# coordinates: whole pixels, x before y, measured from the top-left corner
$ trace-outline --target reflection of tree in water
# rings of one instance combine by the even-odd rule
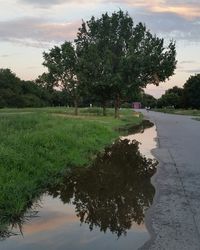
[[[49,193],[56,197],[60,197],[63,202],[67,203],[71,202],[75,205],[76,213],[82,223],[88,223],[91,231],[95,227],[99,227],[101,231],[105,232],[109,229],[112,233],[116,233],[117,235],[126,234],[127,230],[131,228],[133,221],[139,225],[144,222],[144,214],[147,208],[151,205],[154,194],[154,189],[150,182],[150,177],[154,174],[155,170],[156,162],[141,155],[138,149],[138,142],[135,141],[131,142],[127,140],[119,140],[110,147],[106,148],[104,154],[99,154],[93,164],[88,168],[80,168],[70,169],[65,177],[56,185],[52,185],[49,189]],[[33,217],[37,216],[37,212],[38,204],[34,203],[34,208],[31,202],[28,208],[28,212],[24,213],[21,217],[13,218],[9,221],[0,220],[0,241],[16,234],[13,229],[17,228],[22,232],[22,224]]]
[[[151,205],[154,194],[154,189],[150,182],[150,177],[154,174],[155,170],[156,162],[141,155],[138,149],[138,142],[135,141],[131,142],[127,140],[119,140],[110,147],[106,149],[104,154],[97,157],[91,167],[84,169],[77,168],[70,171],[66,176],[63,181],[55,186],[50,188],[49,193],[56,197],[60,197],[63,202],[67,203],[71,202],[75,205],[76,213],[82,223],[88,223],[91,231],[95,227],[99,227],[101,231],[107,232],[105,231],[108,229],[119,236],[126,233],[127,230],[130,229],[133,222],[137,223],[139,226],[144,220],[144,214],[147,208]]]
[[[124,127],[124,126],[120,128],[119,129],[120,133],[124,133],[125,135],[129,134],[127,135],[138,133],[143,133],[146,128],[149,128],[153,126],[154,124],[148,120],[143,120],[141,124],[135,125],[136,124],[132,125],[128,125]]]

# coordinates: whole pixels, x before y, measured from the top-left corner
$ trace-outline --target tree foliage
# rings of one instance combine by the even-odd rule
[[[160,108],[165,107],[171,107],[169,106],[176,108],[183,108],[184,106],[184,89],[176,86],[173,87],[173,88],[166,90],[164,95],[161,96],[161,98],[159,98],[157,102],[157,106]]]
[[[67,95],[65,91],[59,91],[55,90],[52,86],[46,84],[46,76],[50,76],[45,73],[41,76],[35,81],[26,81],[22,80],[18,77],[9,69],[0,69],[0,108],[7,107],[15,107],[19,108],[28,107],[34,107],[53,106],[57,106],[61,105],[62,106],[66,105],[66,99],[68,104],[70,100],[69,96]]]
[[[46,93],[44,89],[41,87],[36,85],[34,82],[30,81],[23,81],[18,77],[9,69],[0,69],[0,107],[40,107],[46,105],[47,105]]]
[[[83,22],[76,39],[77,53],[80,58],[81,77],[85,83],[89,93],[96,94],[102,101],[103,104],[111,98],[115,103],[116,116],[118,115],[118,111],[120,100],[125,98],[129,93],[147,85],[147,84],[152,83],[157,85],[170,77],[173,73],[176,67],[176,55],[175,44],[172,40],[168,46],[164,46],[164,40],[151,34],[144,24],[140,23],[134,26],[132,18],[121,10],[113,13],[110,17],[107,13],[98,18],[92,17],[88,22]]]
[[[162,98],[159,98],[157,102],[157,106],[160,108],[165,107],[172,107],[176,108],[180,107],[180,99],[178,95],[174,93],[165,93],[165,94],[160,97]]]
[[[191,76],[189,78],[184,85],[184,99],[186,107],[196,108],[200,108],[200,74],[195,74],[197,75]]]
[[[44,60],[43,65],[47,67],[48,69],[48,73],[44,75],[42,80],[46,80],[46,84],[50,86],[51,88],[56,87],[54,86],[59,87],[64,90],[73,98],[74,102],[75,110],[75,114],[77,114],[77,108],[79,95],[79,91],[78,87],[79,83],[78,78],[78,67],[76,51],[74,47],[71,42],[65,42],[60,46],[56,46],[49,51],[48,53],[46,52],[43,53]]]

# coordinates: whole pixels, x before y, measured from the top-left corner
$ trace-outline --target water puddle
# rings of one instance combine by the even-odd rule
[[[156,146],[154,139],[156,136],[155,126],[147,129],[141,129],[142,133],[139,133],[132,136],[123,137],[105,150],[103,154],[99,154],[91,166],[87,168],[80,168],[70,169],[60,182],[55,185],[48,187],[48,192],[44,194],[41,198],[19,223],[8,229],[10,230],[0,232],[0,249],[5,250],[27,250],[40,249],[44,250],[67,249],[73,250],[84,249],[90,250],[115,249],[138,249],[149,239],[149,235],[145,227],[144,222],[145,211],[149,208],[152,203],[155,191],[150,181],[151,176],[155,173],[156,162],[149,151]]]

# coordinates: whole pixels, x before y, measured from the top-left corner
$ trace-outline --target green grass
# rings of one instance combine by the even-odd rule
[[[200,116],[200,110],[194,109],[176,109],[164,108],[162,109],[154,109],[154,111],[166,113],[173,114],[183,115],[196,116]]]
[[[45,189],[48,184],[58,181],[58,176],[66,171],[67,168],[77,166],[81,167],[89,165],[97,152],[102,151],[105,146],[109,144],[118,137],[120,133],[118,129],[125,126],[128,127],[141,123],[142,117],[135,117],[132,110],[121,110],[120,119],[113,119],[114,110],[108,109],[108,116],[104,117],[100,115],[99,109],[81,109],[78,117],[73,116],[73,109],[69,108],[52,108],[34,109],[30,108],[28,109],[4,109],[0,110],[0,191],[0,224],[15,221],[32,203]]]

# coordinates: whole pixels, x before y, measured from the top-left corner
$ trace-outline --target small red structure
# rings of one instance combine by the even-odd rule
[[[142,107],[141,103],[139,102],[133,102],[132,106],[134,110],[135,109],[141,109]]]

